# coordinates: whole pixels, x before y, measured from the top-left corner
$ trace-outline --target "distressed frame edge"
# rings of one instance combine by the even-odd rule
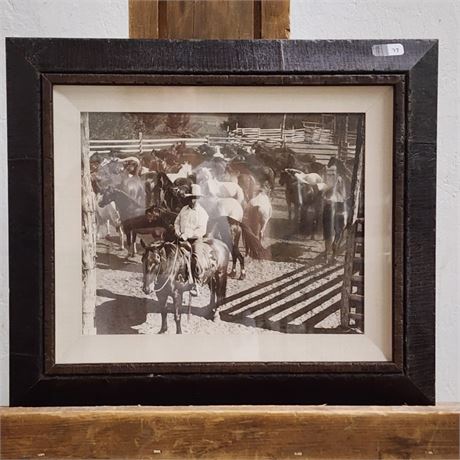
[[[26,58],[24,48],[21,54],[21,48],[22,48],[32,41],[36,41],[36,39],[16,39],[6,38],[7,56],[7,75],[11,74],[11,56],[13,53],[12,48],[16,49],[15,50],[16,54],[22,55],[22,58],[29,64],[33,71],[37,72],[37,65],[30,60]],[[433,390],[432,394],[427,397],[426,390],[427,389],[421,390],[421,393],[425,395],[425,403],[431,404],[430,403],[434,402],[434,381],[433,383]],[[427,46],[428,50],[435,46],[437,47],[437,42],[433,41],[428,41]],[[40,379],[38,379],[33,385],[28,387],[29,390],[35,389],[40,382]],[[7,81],[7,89],[9,93],[11,87],[11,83]],[[10,139],[11,132],[9,127],[8,132],[8,139]],[[37,161],[37,159],[31,158],[24,158],[33,161]],[[10,104],[8,104],[8,114],[10,114]],[[9,169],[11,164],[10,162],[11,158],[8,158]],[[81,42],[85,42],[87,40],[76,40]],[[15,400],[20,403],[21,398]],[[18,354],[16,354],[16,359],[18,358]],[[10,242],[10,249],[11,247],[11,240]],[[434,362],[434,356],[433,357],[433,364]],[[17,159],[13,159],[14,162]],[[11,260],[10,265],[11,267]]]
[[[392,288],[392,360],[379,362],[352,361],[348,362],[249,362],[137,363],[56,364],[54,359],[55,353],[53,345],[55,333],[54,295],[53,291],[45,292],[45,375],[98,374],[138,374],[165,373],[232,374],[243,372],[250,374],[271,374],[280,372],[285,374],[340,373],[403,373],[403,360],[404,352],[402,331],[398,324],[404,324],[402,298],[397,289]],[[405,94],[405,78],[404,74],[354,75],[310,75],[246,75],[242,76],[224,75],[167,75],[163,74],[147,76],[138,75],[64,74],[43,73],[43,93],[42,104],[46,109],[42,129],[44,141],[43,145],[48,146],[50,155],[44,155],[46,170],[52,171],[54,151],[52,147],[52,84],[67,85],[91,85],[95,84],[110,85],[172,85],[227,86],[231,85],[316,86],[392,86],[394,93],[394,100],[400,101],[398,105],[399,113],[394,106],[393,119],[394,139],[405,136],[404,128],[405,106],[403,101]],[[44,199],[46,203],[44,225],[48,230],[45,234],[45,252],[51,254],[50,260],[45,258],[46,272],[50,285],[54,287],[54,268],[52,264],[54,260],[53,231],[53,189],[45,175],[44,180],[45,188]],[[404,175],[401,175],[396,165],[404,162],[404,151],[394,143],[393,154],[393,215],[396,208],[403,209],[404,201],[403,195],[398,191],[404,189]],[[404,276],[404,259],[402,247],[394,245],[395,259],[393,278],[398,280],[398,286],[402,284]],[[403,215],[397,214],[395,222],[404,236]],[[393,243],[395,239],[395,230],[393,230]]]

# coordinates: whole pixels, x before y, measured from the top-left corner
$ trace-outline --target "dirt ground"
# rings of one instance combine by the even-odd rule
[[[154,295],[146,296],[142,290],[142,267],[139,254],[131,258],[127,258],[127,251],[120,249],[118,237],[113,234],[100,239],[97,244],[97,289],[96,328],[98,334],[148,334],[157,333],[160,328],[160,312]],[[318,236],[316,240],[307,239],[304,235],[299,235],[293,224],[288,221],[286,202],[284,196],[284,190],[278,186],[272,195],[273,214],[264,244],[271,252],[271,260],[252,260],[249,256],[245,258],[247,276],[245,280],[228,279],[227,297],[255,287],[261,283],[276,279],[306,265],[315,267],[319,262],[320,255],[324,248],[324,244]],[[182,317],[182,333],[219,334],[254,334],[255,328],[234,322],[221,320],[218,314],[214,321],[207,320],[204,315],[209,299],[209,290],[204,286],[199,297],[193,298],[189,305],[189,295],[184,295],[184,313]],[[339,326],[339,314],[335,312],[317,324],[323,328],[333,328]],[[168,333],[175,333],[175,325],[171,313],[168,317]],[[279,334],[280,332],[257,327],[257,333],[270,334]],[[314,290],[326,279],[310,284],[307,289]]]

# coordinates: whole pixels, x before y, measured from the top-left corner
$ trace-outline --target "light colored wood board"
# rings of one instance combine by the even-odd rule
[[[156,408],[148,407],[25,409],[19,408],[0,410],[2,458],[118,458],[175,459],[197,458],[216,459],[263,459],[306,458],[311,459],[340,458],[344,459],[411,458],[450,459],[459,458],[459,407],[371,407],[367,408],[309,407],[187,407]]]
[[[129,34],[130,38],[136,38],[155,39],[159,37],[158,32],[158,0],[129,0]]]
[[[160,15],[159,32],[160,38],[175,39],[249,39],[254,38],[254,4],[252,0],[180,0],[174,1],[160,0]]]
[[[260,35],[262,39],[287,39],[290,35],[290,0],[261,0],[261,33]]]

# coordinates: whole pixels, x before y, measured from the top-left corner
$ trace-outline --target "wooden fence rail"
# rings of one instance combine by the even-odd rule
[[[197,138],[186,138],[182,137],[168,138],[152,138],[148,139],[143,137],[143,133],[139,133],[139,137],[135,139],[120,139],[90,140],[90,149],[91,153],[99,152],[102,153],[108,153],[112,150],[118,150],[125,153],[139,153],[149,151],[155,149],[168,147],[176,143],[183,142],[188,146],[192,147],[196,147],[203,144],[220,145],[237,143],[244,146],[251,145],[259,140],[273,144],[280,144],[283,142],[291,144],[300,144],[302,143],[332,146],[332,135],[330,130],[323,129],[316,126],[306,126],[305,128],[295,129],[288,129],[278,128],[272,129],[250,128],[238,128],[228,132],[227,136],[209,136]]]

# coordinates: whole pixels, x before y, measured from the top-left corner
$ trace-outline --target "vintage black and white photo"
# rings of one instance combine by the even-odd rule
[[[364,188],[363,184],[365,115],[359,113],[180,113],[91,112],[82,114],[82,183],[83,263],[95,250],[96,266],[91,270],[83,269],[83,283],[95,283],[95,297],[83,300],[92,304],[96,334],[147,334],[168,333],[199,334],[295,334],[362,333],[364,326]]]

